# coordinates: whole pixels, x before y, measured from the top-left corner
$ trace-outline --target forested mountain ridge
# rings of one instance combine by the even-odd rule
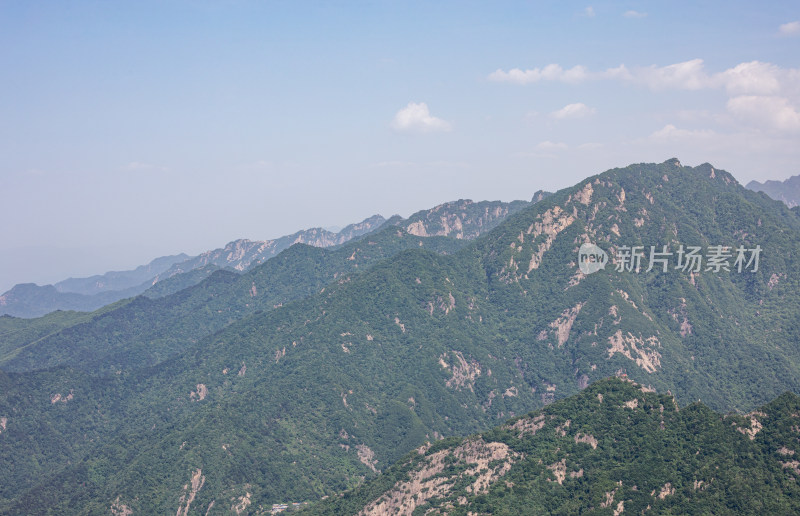
[[[699,403],[680,409],[672,396],[657,394],[624,379],[600,380],[574,396],[480,434],[425,444],[364,485],[311,507],[302,514],[336,515],[487,514],[515,515],[520,514],[788,514],[800,512],[798,424],[800,420],[800,397],[789,392],[750,414],[721,416]]]
[[[516,213],[487,234],[445,256],[410,246],[368,268],[348,270],[310,295],[236,321],[150,369],[125,370],[102,380],[66,369],[6,376],[6,396],[0,395],[0,416],[7,417],[9,447],[4,448],[4,503],[10,513],[60,512],[79,506],[87,513],[105,513],[113,503],[139,513],[161,513],[180,507],[190,513],[227,513],[240,503],[251,513],[285,500],[312,500],[359,484],[426,441],[477,432],[580,391],[592,382],[622,372],[644,385],[672,391],[680,405],[701,399],[715,410],[748,412],[788,389],[798,392],[797,299],[800,220],[782,204],[742,188],[729,174],[706,164],[693,168],[670,162],[634,165],[596,175]],[[758,270],[701,271],[616,271],[614,263],[589,276],[578,271],[578,249],[589,240],[614,257],[623,246],[701,246],[705,256],[710,245],[762,248]],[[40,426],[63,428],[58,447],[50,440],[36,441],[35,464],[25,460],[25,439]]]
[[[101,374],[153,365],[191,346],[203,337],[215,332],[233,322],[257,311],[272,310],[290,301],[312,294],[341,275],[366,267],[403,249],[425,247],[441,252],[452,252],[463,244],[459,240],[441,237],[425,238],[409,235],[400,229],[386,228],[364,241],[355,241],[333,250],[297,244],[274,258],[242,274],[219,269],[200,283],[166,296],[152,299],[144,296],[121,301],[87,316],[78,325],[71,325],[35,340],[15,339],[0,365],[6,371],[31,371],[62,365],[68,365]]]
[[[144,293],[145,298],[125,300],[103,309],[97,318],[83,317],[81,327],[65,327],[33,342],[16,337],[6,341],[0,349],[18,350],[17,355],[0,356],[0,367],[8,371],[26,371],[66,364],[88,370],[130,368],[154,364],[241,317],[259,310],[270,310],[290,300],[307,296],[344,273],[366,267],[409,247],[424,247],[440,253],[453,252],[468,240],[494,227],[509,215],[530,204],[524,201],[502,202],[461,200],[417,212],[408,219],[394,218],[369,235],[369,239],[361,241],[365,236],[356,233],[376,224],[376,218],[344,229],[338,235],[349,235],[351,241],[326,252],[320,250],[325,242],[290,249],[274,262],[253,266],[239,277],[229,271],[218,271],[214,263],[159,281]],[[411,235],[403,227],[415,228],[421,235]],[[454,232],[441,230],[441,224],[454,228]],[[32,320],[30,326],[36,326],[38,321]],[[547,194],[540,193],[536,201]]]

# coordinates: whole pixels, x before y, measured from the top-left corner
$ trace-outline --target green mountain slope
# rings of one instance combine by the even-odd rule
[[[119,302],[118,308],[102,310],[88,321],[65,329],[30,343],[0,365],[4,370],[18,372],[67,365],[105,374],[116,371],[155,364],[190,346],[201,338],[221,329],[236,320],[260,310],[270,310],[287,302],[312,294],[344,273],[368,266],[403,249],[425,247],[441,252],[452,252],[463,244],[459,240],[441,237],[427,238],[412,236],[396,228],[388,228],[365,240],[360,240],[332,250],[297,244],[278,256],[243,274],[220,269],[198,284],[168,296],[152,299],[143,296]]]
[[[800,420],[800,397],[788,393],[747,416],[721,416],[699,403],[679,410],[674,398],[649,392],[629,381],[614,378],[598,381],[583,392],[479,435],[444,440],[417,448],[381,475],[358,488],[312,507],[302,514],[349,515],[474,514],[791,514],[800,511],[798,428]]]
[[[579,385],[621,369],[642,383],[678,393],[680,399],[688,401],[701,398],[715,410],[750,409],[790,388],[797,389],[799,327],[795,315],[800,305],[798,220],[784,205],[742,188],[731,175],[706,164],[691,169],[674,160],[658,165],[634,165],[592,177],[543,201],[477,243],[489,278],[493,301],[513,315],[504,324],[509,341],[526,342],[519,350],[522,364],[546,363],[574,371],[572,378],[557,378],[540,365],[528,382],[540,388],[546,384],[573,393]],[[586,277],[577,268],[578,247],[590,240],[613,255],[620,246],[667,246],[674,252],[683,246],[701,246],[704,255],[710,245],[762,247],[758,272],[710,272],[704,263],[699,273],[674,270],[678,258],[673,255],[668,272],[644,272],[648,264],[645,259],[640,272],[616,272],[614,266]]]
[[[123,370],[98,394],[87,380],[64,370],[58,393],[73,392],[74,441],[80,442],[79,428],[90,428],[99,436],[93,446],[74,450],[76,460],[66,466],[45,453],[37,455],[39,471],[55,473],[35,484],[15,485],[4,503],[18,513],[61,512],[80,506],[87,513],[105,513],[114,502],[138,512],[166,513],[193,499],[190,513],[224,513],[240,502],[251,512],[283,500],[311,500],[360,483],[427,440],[476,432],[580,391],[591,382],[622,372],[644,385],[674,392],[681,405],[701,399],[714,409],[748,411],[787,390],[799,391],[797,309],[800,220],[783,205],[742,188],[731,176],[708,165],[690,168],[671,161],[612,170],[581,182],[511,216],[492,231],[448,256],[410,247],[366,269],[349,269],[328,283],[273,310],[249,314],[149,370]],[[612,254],[623,245],[697,245],[762,246],[758,272],[616,272],[613,265],[588,277],[578,271],[578,247],[588,239]],[[38,424],[55,424],[63,415],[46,409],[53,392],[31,392],[27,400],[0,398],[0,415],[10,412],[9,430],[18,418]],[[285,270],[316,270],[320,257],[310,254]],[[101,400],[93,410],[114,415],[98,424],[90,405],[74,404],[77,399]],[[366,240],[359,242],[362,253],[374,247]],[[16,459],[3,447],[7,463]],[[14,450],[20,436],[7,443]],[[27,373],[11,380],[24,383]]]
[[[0,368],[9,371],[24,371],[66,365],[108,373],[124,367],[133,368],[156,363],[195,343],[199,339],[246,315],[259,310],[270,310],[288,301],[310,295],[341,274],[367,267],[404,249],[418,247],[444,253],[453,252],[468,240],[494,227],[509,215],[529,205],[527,201],[501,202],[461,200],[418,212],[408,219],[394,218],[380,230],[364,234],[384,219],[373,217],[359,224],[349,226],[338,233],[306,231],[273,242],[270,253],[288,246],[291,241],[309,240],[315,246],[301,246],[253,268],[236,279],[233,271],[218,272],[217,262],[228,263],[235,256],[242,268],[263,261],[272,256],[262,247],[233,248],[203,255],[206,265],[158,281],[144,293],[144,297],[121,302],[115,307],[107,307],[83,324],[29,343],[19,354],[0,361]],[[411,236],[405,225],[420,234]],[[547,195],[540,192],[534,202]],[[349,241],[341,246],[333,245],[345,240]],[[331,246],[330,254],[321,250]],[[31,286],[39,291],[47,287]],[[62,297],[79,294],[57,294]]]
[[[111,305],[92,314],[72,311],[56,311],[39,318],[31,319],[18,318],[5,315],[0,317],[0,363],[11,361],[21,349],[57,333],[62,330],[92,320],[92,318],[112,309]]]

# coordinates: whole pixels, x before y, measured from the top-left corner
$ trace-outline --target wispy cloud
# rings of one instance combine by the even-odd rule
[[[550,64],[542,68],[523,70],[516,68],[509,71],[497,70],[489,75],[489,80],[522,84],[527,84],[545,80],[578,83],[589,81],[613,80],[646,87],[654,91],[677,90],[722,90],[728,97],[726,108],[729,115],[740,121],[757,127],[780,131],[796,131],[800,126],[800,69],[783,68],[771,63],[756,61],[744,62],[720,72],[708,73],[702,58],[666,65],[629,68],[624,65],[595,72],[579,65],[567,70],[556,64]],[[549,115],[556,119],[579,118],[593,114],[593,109],[581,103],[568,105]]]
[[[569,104],[558,110],[551,113],[551,117],[558,119],[575,119],[589,117],[597,111],[583,103],[572,103],[574,104]]]
[[[653,90],[671,89],[699,90],[710,86],[709,82],[710,78],[705,72],[702,58],[660,67],[654,65],[636,69],[631,72],[632,81],[643,83]]]
[[[708,138],[713,137],[716,133],[711,130],[693,130],[681,129],[672,124],[668,124],[662,128],[652,133],[649,138],[651,141],[662,142],[673,142],[690,139],[693,140]]]
[[[729,112],[738,118],[767,128],[783,131],[795,131],[800,130],[800,113],[786,98],[775,96],[766,96],[745,95],[730,98],[726,106]]]
[[[635,10],[629,10],[623,13],[623,17],[635,19],[647,17],[647,13],[640,12]]]
[[[581,12],[582,16],[587,17],[595,17],[596,14],[594,9],[592,6],[588,6]]]
[[[793,21],[780,25],[779,30],[779,34],[786,36],[800,35],[800,21]]]
[[[800,69],[784,69],[770,63],[754,61],[739,64],[722,72],[711,74],[707,72],[702,58],[662,66],[628,67],[623,64],[615,68],[594,72],[581,65],[566,69],[557,64],[550,64],[544,67],[525,70],[516,68],[506,71],[499,69],[488,75],[490,81],[529,84],[545,80],[578,83],[591,80],[617,80],[644,85],[654,90],[678,89],[683,90],[696,90],[714,88],[724,88],[733,93],[746,93],[761,94],[772,93],[800,80]]]
[[[553,142],[548,140],[541,142],[535,146],[535,150],[540,151],[560,151],[568,149],[568,144],[561,142]]]
[[[401,109],[396,113],[392,122],[392,127],[399,131],[433,132],[434,131],[449,131],[452,127],[450,123],[440,118],[431,115],[428,105],[424,102],[418,103],[410,102],[407,106]]]
[[[507,72],[499,69],[489,75],[487,79],[497,82],[509,82],[519,84],[527,84],[542,81],[557,81],[571,83],[577,83],[589,79],[589,74],[586,68],[582,66],[576,66],[570,69],[563,69],[560,65],[554,64],[550,64],[542,68],[537,68],[525,70],[517,68],[512,69]]]

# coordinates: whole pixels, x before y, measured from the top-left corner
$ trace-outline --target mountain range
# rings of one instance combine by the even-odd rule
[[[769,180],[762,183],[754,180],[745,185],[750,190],[763,192],[772,198],[783,202],[791,208],[796,207],[800,204],[800,174],[789,178],[783,181]]]
[[[193,257],[183,254],[157,258],[147,264],[130,271],[114,271],[85,278],[70,278],[51,285],[39,286],[32,283],[20,283],[0,296],[0,313],[20,317],[38,317],[57,310],[92,311],[122,299],[144,294],[149,297],[160,297],[198,283],[218,269],[228,269],[241,272],[264,262],[294,244],[301,243],[321,248],[334,247],[374,231],[385,225],[402,226],[411,234],[422,236],[452,236],[459,239],[472,239],[495,226],[506,217],[527,205],[527,201],[515,201],[510,203],[461,200],[443,204],[428,210],[420,210],[407,219],[395,215],[387,221],[380,215],[375,215],[335,232],[320,228],[311,228],[272,240],[258,241],[243,239],[232,241],[223,247],[205,252]],[[537,192],[535,198],[542,199],[547,192]]]
[[[58,312],[36,319],[0,318],[0,441],[0,511],[12,514],[108,513],[253,514],[270,512],[273,502],[329,500],[308,510],[339,514],[375,509],[383,500],[411,507],[402,484],[430,478],[418,471],[447,466],[416,504],[421,511],[452,506],[452,513],[513,511],[534,499],[547,513],[606,508],[608,513],[653,507],[679,514],[683,498],[710,512],[728,512],[743,500],[730,494],[730,489],[764,490],[752,499],[767,508],[792,509],[792,443],[786,430],[797,401],[783,391],[799,392],[800,218],[784,204],[742,187],[731,175],[708,164],[687,168],[674,159],[658,164],[637,164],[591,176],[574,186],[524,205],[475,238],[449,218],[432,214],[434,225],[392,224],[332,249],[295,245],[243,273],[217,270],[195,285],[161,297],[125,299],[91,314]],[[592,245],[610,257],[603,270],[583,272],[582,244]],[[751,432],[759,425],[765,429],[751,446],[730,432]],[[714,486],[696,497],[686,497],[692,479]],[[704,455],[691,458],[684,443],[704,443]],[[751,411],[770,413],[775,398],[777,428]],[[654,471],[655,456],[674,456],[674,461]],[[595,423],[597,393],[609,400]],[[623,468],[635,455],[646,458],[636,470]],[[501,425],[481,438],[456,438]],[[544,431],[524,435],[544,415]],[[638,269],[625,255],[645,254]],[[701,257],[700,267],[688,266],[688,254]],[[786,453],[773,450],[778,430]],[[728,467],[743,457],[752,461],[736,470]],[[668,438],[652,439],[662,422]],[[639,385],[604,378],[622,375]]]
[[[19,284],[0,296],[0,315],[6,314],[19,317],[36,317],[58,310],[92,311],[119,300],[142,294],[159,282],[182,273],[196,272],[180,280],[177,284],[184,288],[198,282],[217,269],[228,268],[241,271],[253,264],[261,263],[295,243],[304,243],[320,247],[327,247],[337,245],[373,230],[385,222],[383,217],[376,215],[359,223],[348,226],[338,233],[333,233],[321,228],[314,228],[302,231],[273,240],[253,241],[243,239],[232,241],[222,248],[208,251],[194,257],[183,254],[158,258],[131,271],[115,271],[85,278],[70,278],[51,285],[40,286],[30,283]],[[164,290],[163,286],[155,292],[162,294]]]

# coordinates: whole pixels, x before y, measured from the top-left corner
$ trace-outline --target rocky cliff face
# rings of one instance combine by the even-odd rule
[[[374,215],[358,223],[349,225],[337,233],[332,232],[322,228],[313,228],[299,231],[295,233],[272,240],[256,241],[241,239],[230,242],[222,248],[207,251],[197,256],[176,264],[169,269],[153,279],[153,284],[161,280],[183,272],[210,265],[242,271],[246,270],[269,259],[294,244],[301,243],[317,247],[330,247],[341,244],[370,232],[381,226],[386,220],[380,215]]]
[[[411,234],[422,237],[437,236],[447,236],[459,239],[473,239],[495,227],[509,216],[532,204],[524,201],[515,201],[508,203],[497,201],[487,201],[477,202],[462,200],[445,203],[428,210],[423,210],[413,214],[408,219],[392,221],[397,225],[403,227]]]

